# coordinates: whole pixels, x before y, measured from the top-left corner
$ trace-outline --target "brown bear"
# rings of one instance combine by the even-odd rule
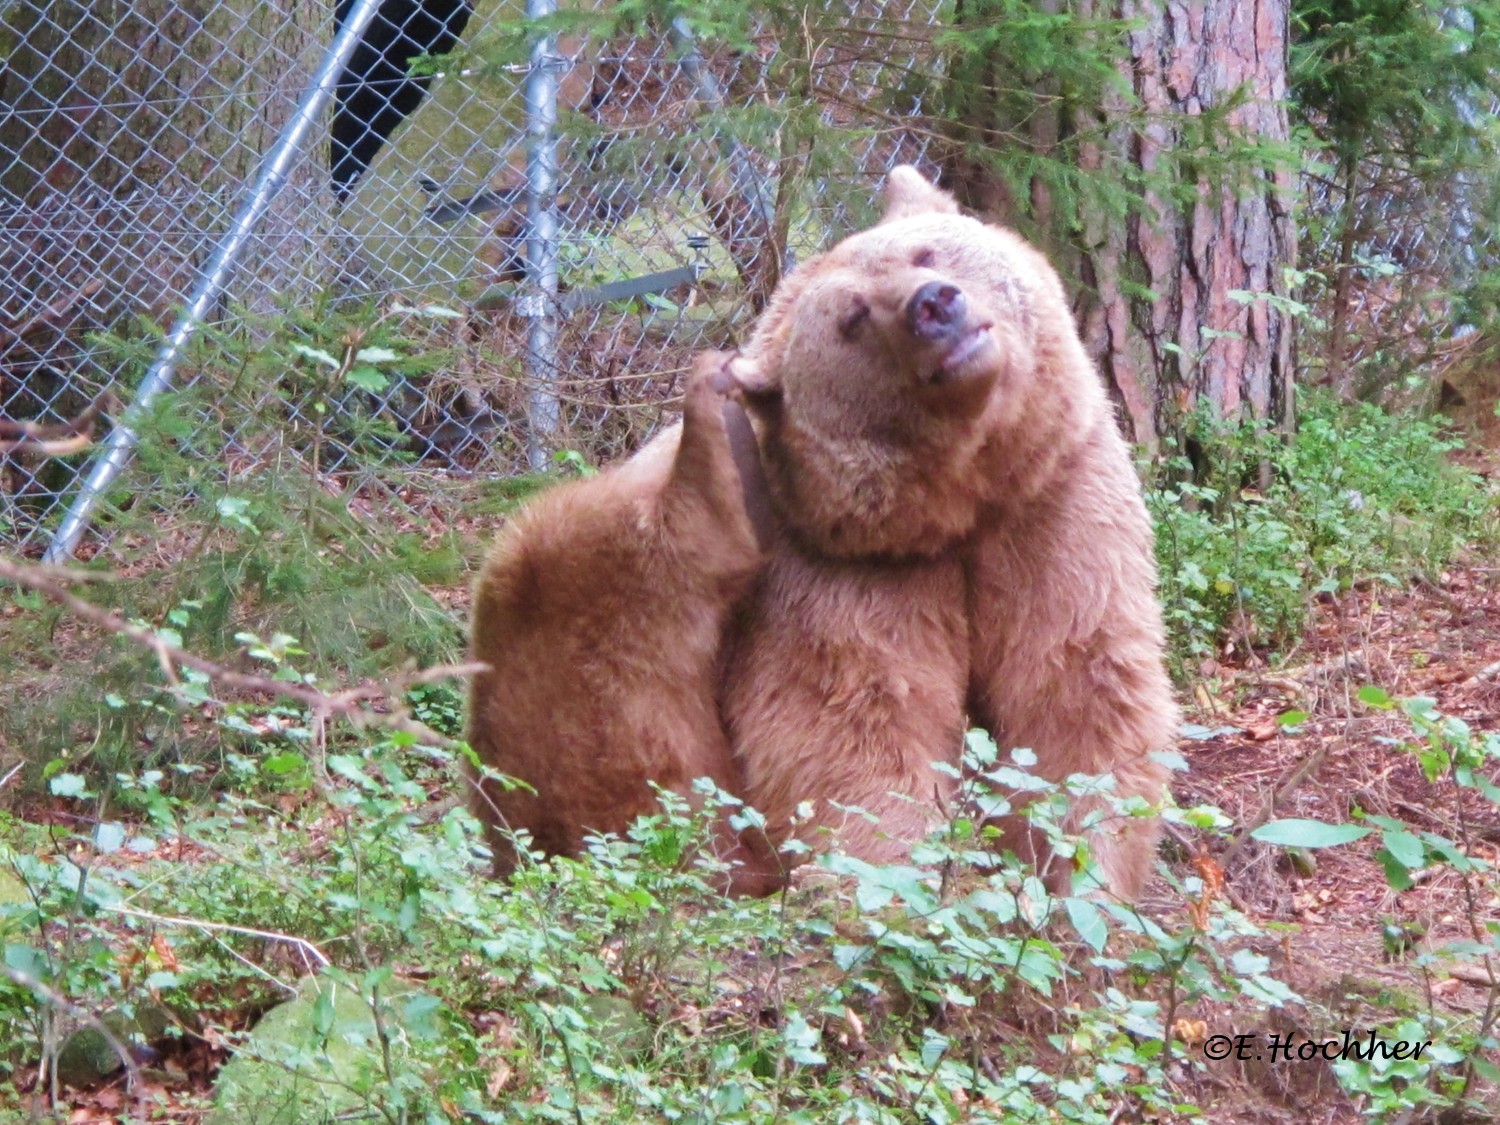
[[[795,829],[804,842],[820,849],[831,842],[844,852],[872,862],[898,862],[952,811],[957,774],[936,767],[958,765],[962,747],[970,650],[963,569],[955,555],[934,559],[837,559],[816,555],[790,537],[782,539],[746,606],[737,613],[727,641],[721,708],[743,780],[743,796],[766,817],[768,839],[779,848],[791,834],[799,805],[808,801],[807,819]]]
[[[690,395],[682,430],[664,435],[625,466],[537,501],[503,539],[480,582],[474,620],[475,654],[497,668],[474,684],[469,737],[486,763],[536,784],[537,796],[497,793],[479,815],[530,828],[544,851],[576,852],[584,828],[616,829],[649,806],[647,779],[673,789],[704,773],[766,813],[773,842],[788,836],[801,801],[812,801],[811,829],[843,824],[842,846],[870,860],[896,859],[947,810],[956,782],[934,765],[958,763],[965,713],[1004,746],[1032,747],[1045,777],[1113,770],[1119,794],[1157,801],[1165,778],[1148,753],[1170,743],[1176,717],[1164,667],[1148,518],[1100,382],[1082,350],[1058,280],[1043,258],[1010,233],[959,215],[953,201],[906,167],[891,173],[884,221],[805,264],[780,285],[742,357],[727,365],[756,415],[777,525],[765,567],[737,532],[759,494],[758,475],[735,458],[723,370],[706,370]],[[1090,835],[1109,887],[1127,897],[1140,889],[1155,845],[1154,821],[1129,817],[1098,824]],[[775,886],[776,871],[745,848],[739,890]],[[1026,832],[1012,840],[1046,862]],[[865,808],[876,821],[845,815],[848,804]]]
[[[719,656],[728,613],[761,568],[770,527],[766,488],[749,424],[720,354],[700,356],[686,393],[682,428],[598,476],[554,487],[529,502],[501,533],[477,581],[472,624],[472,655],[491,666],[472,682],[467,737],[480,762],[529,786],[511,789],[492,781],[474,787],[474,814],[489,827],[497,874],[508,872],[516,857],[506,830],[526,829],[545,854],[577,855],[588,831],[622,833],[636,817],[657,808],[652,783],[687,796],[692,780],[707,776],[729,793],[742,789],[715,703]],[[754,848],[726,842],[737,892],[760,893],[770,889],[750,856]]]
[[[957,758],[962,708],[1003,747],[1030,747],[1047,779],[1112,771],[1118,795],[1156,803],[1164,794],[1165,771],[1149,755],[1173,742],[1177,714],[1165,668],[1150,524],[1138,481],[1100,379],[1082,348],[1060,281],[1042,256],[1013,234],[959,214],[955,202],[909,167],[891,173],[883,222],[806,263],[782,283],[733,371],[757,414],[771,490],[785,531],[748,610],[737,617],[723,687],[725,719],[746,780],[745,798],[782,827],[805,796],[860,803],[879,816],[892,844],[911,841],[951,788],[928,763]],[[1124,897],[1136,895],[1150,869],[1158,825],[1149,817],[1106,818],[1089,834],[1107,886]],[[870,829],[857,829],[852,848],[882,857],[894,850]],[[1103,798],[1076,807],[1075,825],[1099,807]]]

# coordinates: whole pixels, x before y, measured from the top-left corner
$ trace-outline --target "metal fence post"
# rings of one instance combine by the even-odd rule
[[[334,94],[336,82],[382,0],[358,0],[345,19],[287,124],[262,163],[252,188],[200,276],[187,306],[137,390],[134,399],[107,439],[103,456],[96,461],[45,552],[44,562],[55,563],[68,559],[87,526],[97,501],[125,468],[140,437],[130,424],[142,416],[156,397],[170,386],[178,356],[225,291],[233,267],[282,186],[319,114]]]
[[[556,386],[557,362],[558,294],[556,189],[557,173],[557,72],[562,61],[556,56],[553,37],[542,34],[533,43],[524,89],[524,102],[527,137],[525,262],[527,290],[517,305],[520,315],[528,319],[524,368],[527,381],[528,431],[527,460],[533,470],[547,467],[559,433],[560,410]],[[539,19],[555,12],[555,0],[526,0],[526,18]]]

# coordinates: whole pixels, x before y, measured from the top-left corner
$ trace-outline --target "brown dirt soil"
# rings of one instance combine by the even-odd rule
[[[1206,1023],[1206,1035],[1252,1033],[1262,1048],[1272,1033],[1294,1032],[1298,1039],[1335,1039],[1432,1007],[1473,1027],[1497,994],[1474,963],[1458,967],[1443,957],[1423,968],[1420,955],[1478,936],[1472,926],[1500,925],[1500,901],[1492,896],[1469,904],[1461,878],[1445,867],[1403,893],[1391,890],[1375,854],[1380,836],[1291,859],[1281,848],[1258,844],[1243,833],[1267,819],[1301,817],[1344,823],[1353,810],[1403,819],[1415,829],[1470,842],[1470,855],[1500,863],[1500,810],[1445,780],[1428,784],[1407,744],[1412,729],[1399,712],[1371,708],[1356,698],[1361,686],[1378,685],[1395,698],[1427,696],[1446,714],[1464,719],[1476,732],[1500,730],[1500,568],[1475,558],[1407,591],[1370,585],[1322,602],[1294,662],[1279,668],[1206,666],[1191,695],[1196,707],[1191,719],[1214,733],[1180,746],[1191,770],[1173,785],[1179,804],[1213,803],[1235,820],[1236,836],[1213,852],[1231,901],[1260,924],[1275,923],[1284,936],[1258,948],[1272,959],[1273,973],[1309,1001],[1279,1012],[1219,1004],[1180,1015]],[[1205,1072],[1183,1076],[1182,1094],[1199,1102],[1211,1122],[1351,1122],[1363,1120],[1326,1063],[1264,1059],[1210,1064]],[[1158,879],[1147,907],[1152,913],[1180,914],[1182,899]],[[1408,948],[1391,950],[1381,934],[1386,922],[1413,936]],[[1293,728],[1276,719],[1293,710],[1310,716]]]

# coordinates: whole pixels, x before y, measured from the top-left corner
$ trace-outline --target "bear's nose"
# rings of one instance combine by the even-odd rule
[[[923,284],[910,299],[907,308],[908,325],[915,335],[927,340],[941,341],[956,334],[966,320],[967,304],[962,291],[951,284],[933,281]]]

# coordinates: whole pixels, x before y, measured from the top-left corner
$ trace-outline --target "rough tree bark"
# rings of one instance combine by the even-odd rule
[[[1206,399],[1220,417],[1247,417],[1290,423],[1293,328],[1283,303],[1290,293],[1285,271],[1295,263],[1295,235],[1290,212],[1291,172],[1270,166],[1227,176],[1221,183],[1200,176],[1198,199],[1186,207],[1150,196],[1159,218],[1138,214],[1082,256],[1082,278],[1094,292],[1083,311],[1084,335],[1118,396],[1135,439],[1152,444],[1166,436],[1183,411]],[[1194,117],[1229,105],[1223,124],[1243,137],[1284,144],[1290,135],[1285,105],[1290,0],[1173,0],[1161,5],[1120,0],[1103,14],[1146,21],[1130,38],[1132,85],[1150,123],[1130,140],[1130,156],[1148,172],[1184,140]],[[1130,296],[1128,282],[1145,286],[1156,298],[1148,301]]]
[[[1097,215],[1059,215],[1044,186],[1035,182],[1024,206],[998,185],[976,183],[971,162],[956,178],[968,200],[1014,221],[1023,212],[1032,227],[1053,235],[1051,249],[1081,285],[1076,309],[1086,342],[1114,391],[1129,437],[1155,448],[1175,433],[1183,413],[1204,400],[1222,417],[1250,417],[1278,425],[1290,423],[1293,332],[1284,301],[1290,294],[1285,270],[1295,263],[1295,235],[1290,213],[1292,173],[1284,166],[1230,162],[1219,174],[1198,173],[1195,201],[1148,192],[1147,207],[1122,221]],[[1222,147],[1247,139],[1284,145],[1290,135],[1285,107],[1290,0],[1078,0],[1075,10],[1081,17],[1135,21],[1124,70],[1136,104],[1117,97],[1101,108],[1105,140],[1084,148],[1081,163],[1096,170],[1127,160],[1147,173],[1169,171],[1169,162],[1197,155],[1199,168],[1225,165],[1203,149],[1205,112],[1222,116]],[[1052,103],[1046,83],[1036,88],[1036,110],[1020,123],[983,119],[995,104],[979,94],[965,103],[978,114],[964,121],[983,135],[1018,138],[1032,151],[1047,154],[1077,125]],[[1039,11],[1057,12],[1060,0],[1034,0]]]

